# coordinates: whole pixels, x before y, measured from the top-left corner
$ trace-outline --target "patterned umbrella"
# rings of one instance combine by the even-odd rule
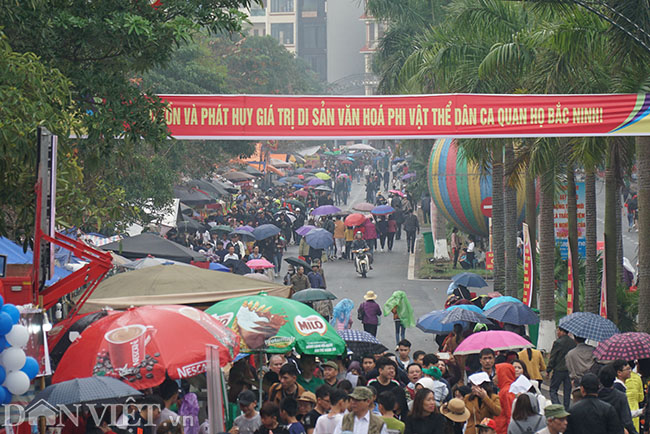
[[[493,319],[502,322],[515,325],[538,324],[539,322],[539,316],[528,306],[520,302],[504,302],[506,303],[501,303],[489,309],[484,313],[487,318]]]
[[[345,329],[337,331],[339,335],[346,343],[349,350],[358,355],[369,354],[375,354],[381,352],[389,351],[378,339],[369,333],[362,331],[351,329]]]
[[[560,319],[559,326],[576,336],[601,342],[620,332],[614,323],[607,319],[595,314],[588,312],[577,312]]]
[[[454,305],[445,310],[446,314],[441,317],[440,322],[443,324],[453,323],[461,321],[476,323],[491,324],[491,322],[480,312],[480,308],[473,305]],[[474,308],[478,309],[479,312],[477,312]]]
[[[444,334],[452,332],[454,324],[461,324],[465,330],[470,324],[462,320],[456,322],[443,324],[441,320],[447,313],[445,309],[440,311],[433,311],[418,318],[416,327],[425,332],[437,334]]]
[[[372,214],[379,215],[387,215],[392,213],[396,210],[389,205],[379,205],[381,206],[374,207],[371,212]]]
[[[612,360],[621,359],[627,361],[648,358],[650,358],[650,334],[639,332],[629,332],[614,335],[608,339],[599,343],[597,347],[594,351],[594,355],[597,359],[606,360]]]

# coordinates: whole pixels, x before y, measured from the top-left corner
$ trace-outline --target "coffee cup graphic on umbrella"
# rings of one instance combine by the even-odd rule
[[[111,364],[115,370],[134,368],[140,365],[145,358],[146,350],[146,346],[151,340],[150,332],[154,329],[141,324],[132,324],[109,330],[104,337],[108,344],[108,351]]]

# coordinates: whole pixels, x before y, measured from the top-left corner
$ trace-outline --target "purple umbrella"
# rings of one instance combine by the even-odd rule
[[[254,230],[254,228],[248,225],[244,225],[244,226],[237,227],[236,230],[239,231],[241,230],[246,231],[252,233]]]
[[[306,225],[302,226],[295,231],[298,235],[304,236],[308,234],[311,230],[316,229],[316,227],[312,225]]]
[[[324,184],[326,182],[318,178],[314,178],[310,180],[309,181],[307,184],[309,186],[316,186]]]
[[[416,176],[416,174],[414,173],[407,173],[406,175],[402,176],[401,180],[407,180],[412,178]]]
[[[381,206],[377,206],[372,209],[371,213],[375,215],[387,215],[392,213],[396,211],[395,210],[394,208],[388,205],[379,205]]]
[[[338,213],[342,210],[341,209],[335,206],[331,205],[324,205],[314,209],[311,213],[312,215],[317,216],[329,215]]]

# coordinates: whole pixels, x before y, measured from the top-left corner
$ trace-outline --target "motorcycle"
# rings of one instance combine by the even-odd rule
[[[370,269],[370,259],[367,253],[370,249],[368,248],[362,248],[364,249],[351,250],[355,258],[355,264],[356,272],[366,279],[367,274]]]

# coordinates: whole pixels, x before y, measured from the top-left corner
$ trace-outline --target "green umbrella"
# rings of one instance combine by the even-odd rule
[[[219,302],[205,311],[210,314],[237,333],[241,339],[240,350],[246,352],[285,353],[295,347],[299,353],[309,355],[330,356],[343,354],[345,347],[345,343],[327,321],[314,310],[302,303],[294,300],[271,296],[263,292],[258,295],[233,298]]]
[[[294,199],[286,199],[285,202],[295,206],[299,207],[304,210],[306,208],[304,203],[298,200]]]
[[[325,300],[333,300],[337,298],[333,293],[324,289],[318,288],[306,288],[308,289],[301,290],[295,293],[291,298],[294,300],[302,302],[311,302]]]
[[[229,226],[225,225],[217,225],[215,226],[210,228],[210,233],[231,233],[233,230],[233,228]]]

